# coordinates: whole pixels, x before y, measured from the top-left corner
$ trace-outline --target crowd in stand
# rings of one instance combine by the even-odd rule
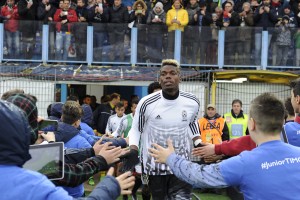
[[[107,59],[111,61],[117,59],[123,61],[126,55],[124,48],[129,45],[130,37],[130,27],[138,27],[138,60],[143,61],[157,62],[166,57],[173,57],[174,47],[175,30],[183,31],[182,38],[182,55],[184,63],[198,63],[207,64],[216,63],[218,30],[222,29],[226,30],[225,47],[225,64],[247,65],[254,64],[260,65],[261,38],[262,34],[261,30],[269,30],[269,47],[272,57],[270,61],[273,66],[299,65],[300,57],[300,35],[297,29],[300,22],[300,3],[296,1],[265,0],[261,1],[253,0],[248,1],[244,0],[206,1],[188,0],[155,0],[151,1],[115,0],[43,0],[39,1],[35,0],[7,0],[6,2],[2,1],[1,17],[4,22],[6,54],[7,58],[18,58],[22,53],[28,59],[32,59],[37,37],[37,33],[41,32],[41,26],[31,22],[35,20],[44,23],[51,23],[49,36],[50,56],[56,60],[65,60],[75,56],[80,60],[85,60],[86,56],[87,24],[93,24],[94,28],[93,46],[94,50],[94,60],[103,61],[104,46],[110,44]],[[289,61],[287,57],[292,54],[296,54],[294,61]],[[250,29],[250,27],[260,27],[260,29]]]

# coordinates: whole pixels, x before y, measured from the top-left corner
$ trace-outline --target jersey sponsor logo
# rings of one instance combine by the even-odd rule
[[[182,113],[182,121],[187,121],[187,111],[183,110]]]
[[[162,119],[160,115],[157,115],[155,119]]]

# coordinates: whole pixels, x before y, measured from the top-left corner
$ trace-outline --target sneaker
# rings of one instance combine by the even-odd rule
[[[88,184],[92,186],[96,185],[95,184],[94,179],[93,177],[90,177],[88,181]]]

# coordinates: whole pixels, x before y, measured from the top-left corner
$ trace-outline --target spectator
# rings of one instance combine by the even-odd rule
[[[61,141],[65,143],[64,144],[65,148],[90,148],[91,146],[86,139],[80,136],[79,133],[78,127],[80,126],[81,119],[83,112],[82,108],[80,107],[79,103],[78,103],[74,101],[68,101],[64,104],[62,114],[62,122],[59,122],[57,130],[57,132],[55,133],[55,137],[57,142]],[[84,196],[84,186],[85,185],[81,184],[75,187],[64,187],[64,189],[68,192],[70,196],[76,198]]]
[[[120,96],[118,93],[114,93],[110,95],[110,101],[106,103],[100,104],[100,106],[95,110],[93,114],[94,124],[95,129],[97,130],[99,134],[105,134],[105,131],[108,119],[111,115],[115,114],[115,113],[114,109],[118,102],[120,102]]]
[[[163,57],[163,52],[162,54],[163,46],[163,42],[164,36],[167,32],[165,24],[166,22],[166,14],[164,10],[163,9],[163,5],[161,2],[157,2],[152,10],[152,11],[149,12],[147,20],[148,28],[148,55],[151,63],[159,63]],[[163,50],[166,51],[166,49]]]
[[[96,96],[92,95],[91,98],[91,104],[90,105],[93,112],[95,111],[100,104],[96,102],[98,101],[97,100]]]
[[[100,100],[101,104],[108,103],[109,102],[111,98],[110,95],[103,95]]]
[[[90,135],[95,136],[95,134],[92,128],[91,128],[93,125],[93,112],[90,106],[91,105],[85,104],[84,104],[81,106],[83,110],[83,115],[81,119],[80,128],[86,132],[86,133]]]
[[[169,58],[173,58],[174,56],[174,52],[175,34],[175,30],[179,30],[183,32],[184,31],[184,27],[187,26],[188,22],[188,14],[186,10],[183,7],[181,0],[174,0],[172,8],[167,12],[166,19],[166,24],[168,27],[168,38],[167,57]],[[182,43],[184,42],[182,36]]]
[[[150,94],[161,90],[162,88],[160,84],[160,83],[155,81],[155,82],[150,83],[148,87],[148,94]]]
[[[76,13],[78,18],[78,22],[74,24],[74,33],[75,43],[76,55],[77,59],[82,61],[86,60],[87,44],[87,28],[88,22],[87,24],[88,16],[88,12],[85,4],[85,0],[77,0],[77,2]]]
[[[217,63],[217,58],[218,40],[218,34],[219,28],[216,23],[218,19],[218,15],[215,13],[213,13],[212,16],[212,21],[210,25],[211,33],[211,41],[208,42],[207,51],[206,49],[207,55],[211,55],[206,57],[206,63],[213,63],[211,64]]]
[[[257,8],[254,14],[254,25],[257,27],[262,27],[263,30],[268,30],[266,29],[270,27],[270,28],[274,27],[277,20],[276,12],[270,4],[270,0],[264,0],[260,6],[258,7]],[[260,65],[261,63],[260,54],[261,56],[261,42],[262,34],[260,30],[256,30],[255,33],[255,63],[256,65]],[[272,37],[272,35],[269,31],[269,44]]]
[[[138,59],[137,57],[138,62],[145,62],[147,59],[146,50],[144,45],[147,43],[147,33],[145,23],[146,25],[147,19],[147,15],[148,15],[147,11],[147,7],[146,3],[142,0],[138,0],[133,4],[132,11],[129,16],[129,22],[133,22],[133,27],[136,27],[138,30],[139,37],[138,38],[138,49],[137,53]]]
[[[18,8],[14,0],[7,0],[5,5],[1,8],[1,16],[6,20],[4,24],[5,36],[5,37],[7,44],[8,54],[8,58],[18,58],[18,57],[20,53],[20,40],[19,23],[18,18],[19,20]]]
[[[203,64],[207,64],[208,62],[209,57],[213,57],[215,55],[209,55],[208,52],[208,45],[212,38],[212,33],[210,28],[208,27],[213,23],[211,13],[208,12],[206,8],[206,4],[203,2],[202,1],[199,5],[199,9],[194,17],[197,17],[194,19],[199,27],[200,32],[199,33],[198,35],[200,47],[200,63]],[[195,30],[193,34],[192,32],[191,35],[195,34],[195,31],[197,34],[197,30]],[[197,51],[198,50],[194,51],[197,52]]]
[[[22,43],[21,49],[22,55],[24,55],[26,60],[27,59],[32,59],[33,55],[33,51],[35,46],[36,38],[37,24],[35,21],[37,12],[38,2],[37,0],[20,0],[17,5],[18,8],[19,18],[21,21],[19,24],[19,29],[21,33]]]
[[[226,49],[224,57],[224,64],[235,64],[236,61],[235,56],[237,52],[238,40],[237,36],[238,34],[238,28],[233,28],[239,26],[240,26],[240,18],[238,14],[233,9],[234,4],[230,1],[226,1],[224,11],[223,10],[223,15],[217,21],[217,25],[221,28],[226,30],[225,41],[225,49]]]
[[[238,57],[237,62],[238,65],[251,65],[251,50],[253,35],[253,30],[252,26],[254,25],[253,15],[253,11],[251,9],[250,3],[246,1],[243,5],[242,10],[243,11],[239,13],[241,24],[240,22],[239,35],[239,43],[237,46]]]
[[[283,13],[280,15],[283,16],[285,15],[288,16],[290,20],[289,19],[289,24],[291,28],[295,28],[299,26],[298,25],[294,12],[291,10],[291,6],[288,4],[287,4],[283,6]]]
[[[297,31],[294,36],[295,41],[296,55],[296,59],[295,57],[296,62],[296,66],[300,66],[300,28],[298,28]]]
[[[84,104],[90,105],[91,103],[91,96],[89,95],[85,95],[82,101],[83,105]]]
[[[50,57],[53,57],[55,52],[55,34],[54,29],[55,31],[55,26],[53,22],[54,18],[54,15],[57,9],[54,5],[49,3],[49,0],[42,0],[41,2],[40,0],[37,10],[37,19],[40,20],[49,25],[49,39],[50,53]]]
[[[57,9],[57,10],[54,16],[54,21],[57,22],[56,25],[56,59],[59,60],[67,60],[69,48],[71,44],[72,30],[72,22],[77,22],[78,18],[76,13],[74,9],[69,8],[70,2],[70,0],[64,0],[63,3],[63,8],[61,9]]]
[[[291,33],[289,21],[289,16],[285,15],[276,25],[275,32],[277,35],[276,43],[275,45],[277,46],[276,51],[277,51],[276,66],[286,66],[288,57],[289,50],[291,43]]]
[[[51,108],[50,115],[49,119],[55,120],[59,120],[61,119],[62,111],[63,103],[61,102],[56,102],[52,104],[51,103]]]
[[[110,61],[115,61],[115,57],[119,54],[119,59],[120,61],[124,61],[125,57],[124,46],[124,40],[125,34],[129,20],[129,16],[127,8],[122,5],[122,0],[114,0],[114,3],[112,7],[109,7],[108,12],[108,17],[109,15],[108,22],[109,24],[108,29],[109,37],[109,41],[112,47],[111,52],[110,50],[109,57]]]
[[[92,23],[93,23],[94,29],[93,43],[94,52],[93,56],[96,61],[102,61],[103,51],[103,47],[104,43],[108,38],[107,27],[106,23],[108,22],[108,8],[105,3],[101,0],[97,0],[95,5],[94,0],[89,0],[88,3],[87,9],[89,14],[88,15],[88,21]]]
[[[48,0],[42,0],[39,4],[37,10],[37,18],[38,20],[42,20],[45,23],[52,22],[53,20],[54,15],[56,11],[56,8],[48,2],[50,1]]]
[[[187,10],[189,19],[188,20],[188,24],[185,28],[184,34],[185,42],[183,45],[183,54],[182,52],[183,58],[183,62],[186,63],[196,64],[196,56],[198,55],[199,43],[199,28],[198,26],[202,27],[202,23],[203,15],[199,12],[200,8],[198,3],[197,0],[189,0],[189,4],[188,2],[186,9]],[[201,22],[198,22],[198,17],[197,13],[201,15]],[[200,47],[200,51],[202,50]]]

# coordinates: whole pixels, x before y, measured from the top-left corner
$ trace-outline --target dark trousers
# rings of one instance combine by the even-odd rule
[[[176,200],[191,199],[192,186],[180,180],[174,175],[163,175],[151,176],[150,174],[149,179],[149,185],[153,200]]]

